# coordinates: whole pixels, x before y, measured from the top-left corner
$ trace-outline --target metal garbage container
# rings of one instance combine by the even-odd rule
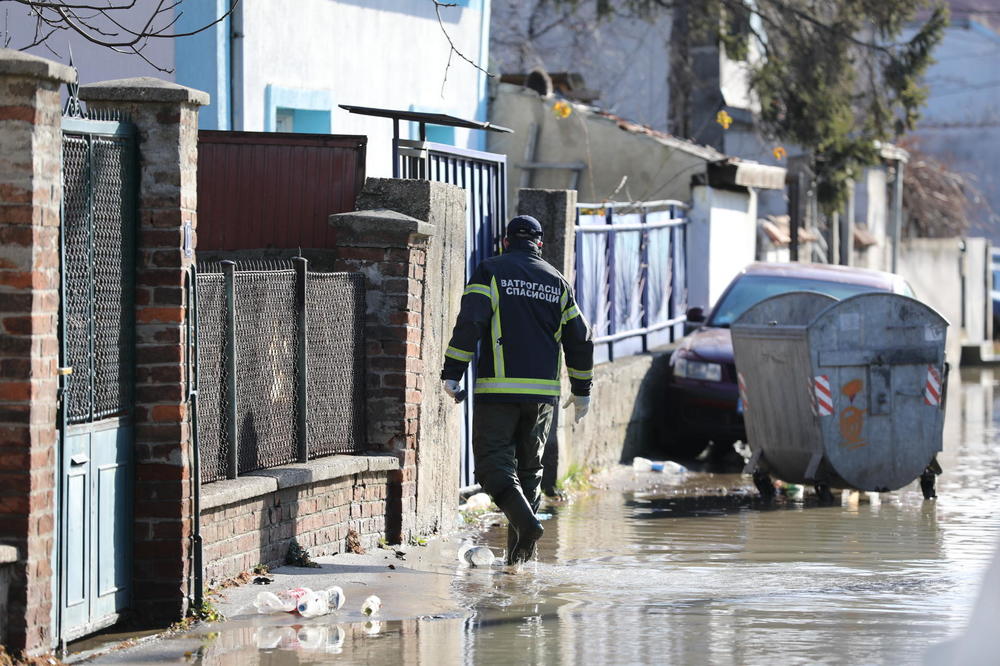
[[[912,298],[884,292],[863,293],[840,301],[816,292],[792,292],[768,298],[747,310],[731,327],[740,394],[752,456],[746,467],[763,495],[774,495],[771,475],[790,483],[814,485],[821,500],[831,500],[830,487],[882,492],[899,489],[919,477],[925,497],[934,497],[934,476],[940,472],[935,455],[941,451],[947,372],[944,356],[947,321],[933,309]]]

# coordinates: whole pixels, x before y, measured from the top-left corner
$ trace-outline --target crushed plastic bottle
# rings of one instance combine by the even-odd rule
[[[462,546],[458,552],[458,559],[471,567],[488,567],[492,565],[495,559],[495,555],[489,547],[467,543]]]
[[[362,613],[368,616],[372,616],[377,614],[381,607],[381,601],[379,597],[375,595],[372,595],[367,598],[364,601],[361,608]]]
[[[259,613],[292,612],[296,610],[299,600],[305,595],[311,592],[308,588],[294,588],[276,593],[265,591],[260,592],[255,599],[254,604]]]
[[[651,471],[669,474],[683,474],[687,472],[687,468],[680,464],[672,461],[655,462],[643,457],[636,456],[633,460],[633,470],[639,472],[646,472]]]
[[[327,600],[328,605],[331,610],[338,610],[343,606],[346,601],[346,596],[343,590],[340,586],[334,586],[326,590]]]

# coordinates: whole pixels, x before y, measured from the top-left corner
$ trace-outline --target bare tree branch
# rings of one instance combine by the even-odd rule
[[[435,11],[440,28],[449,43],[450,49],[442,85],[442,97],[450,68],[453,55],[457,55],[478,70],[490,77],[497,76],[485,69],[465,55],[457,48],[453,40],[444,25],[441,13],[441,7],[452,8],[458,6],[454,3],[443,2],[440,0],[432,0],[435,6]]]
[[[151,39],[171,39],[196,35],[222,22],[233,13],[240,0],[229,0],[228,9],[214,20],[191,31],[177,33],[173,30],[183,13],[178,10],[184,0],[158,0],[150,10],[148,2],[144,8],[137,7],[137,0],[112,0],[84,2],[65,2],[53,0],[0,0],[0,3],[15,3],[24,7],[36,18],[35,38],[29,43],[15,46],[21,50],[42,45],[52,51],[46,41],[56,30],[71,30],[95,45],[106,47],[114,51],[138,56],[159,71],[172,71],[156,65],[141,53]],[[5,46],[10,46],[13,36],[6,31],[2,39]]]

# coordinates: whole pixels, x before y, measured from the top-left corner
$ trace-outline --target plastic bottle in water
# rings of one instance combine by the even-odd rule
[[[344,604],[346,600],[346,596],[343,589],[339,586],[334,586],[329,588],[325,591],[328,606],[331,611],[339,610]]]
[[[654,471],[659,472],[663,470],[663,467],[661,463],[655,463],[647,458],[636,456],[633,460],[633,469],[638,472],[643,472]]]
[[[377,615],[381,607],[381,601],[379,597],[375,595],[368,596],[363,603],[361,609],[362,613],[369,616]]]
[[[308,618],[320,616],[328,614],[330,611],[328,600],[328,596],[325,591],[320,592],[310,592],[299,599],[296,610],[303,617]]]
[[[488,567],[493,564],[495,557],[491,549],[485,546],[477,545],[469,543],[462,546],[458,553],[459,560],[472,567]]]
[[[299,592],[309,592],[304,588],[294,588],[296,589],[283,591],[276,594],[268,591],[263,591],[258,594],[254,602],[255,607],[259,613],[291,612],[295,610],[299,599],[303,595]]]
[[[638,472],[646,472],[650,471],[671,474],[684,474],[687,470],[684,466],[672,461],[655,462],[643,457],[636,456],[633,460],[633,469]]]
[[[298,629],[297,634],[298,645],[301,649],[313,651],[325,647],[328,640],[328,630],[326,626],[316,625],[307,625]]]

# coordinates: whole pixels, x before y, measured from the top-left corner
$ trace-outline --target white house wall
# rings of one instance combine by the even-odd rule
[[[756,192],[752,189],[747,192],[730,191],[704,186],[697,186],[693,188],[688,235],[687,265],[688,277],[688,304],[692,307],[703,307],[707,310],[714,305],[732,279],[746,266],[754,261],[756,253]]]
[[[368,135],[367,172],[369,176],[391,176],[392,120],[354,115],[337,108],[338,104],[443,112],[469,119],[485,119],[483,74],[455,55],[448,69],[449,44],[438,23],[433,3],[408,0],[297,0],[294,4],[295,21],[289,20],[291,4],[286,0],[250,0],[243,9],[243,130],[265,130],[267,86],[295,90],[328,92],[331,105],[331,133]],[[441,8],[444,26],[461,52],[477,62],[482,55],[481,36],[488,33],[489,0],[471,0],[468,7]],[[455,133],[455,145],[479,148],[481,138],[459,128]],[[401,123],[402,138],[410,137],[409,123]]]

